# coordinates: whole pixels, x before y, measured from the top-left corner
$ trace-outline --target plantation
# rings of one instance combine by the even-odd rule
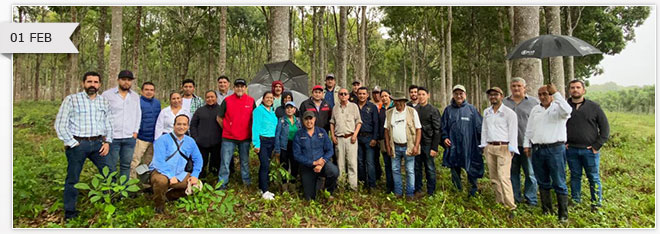
[[[13,227],[18,228],[67,227],[121,227],[176,228],[191,227],[218,228],[228,227],[239,228],[250,227],[257,228],[280,227],[290,228],[319,227],[340,227],[385,228],[397,227],[432,228],[610,228],[655,228],[655,115],[607,112],[611,128],[611,138],[602,150],[601,161],[601,173],[604,201],[599,213],[592,213],[587,202],[569,208],[569,223],[561,225],[555,216],[541,214],[541,208],[520,205],[513,220],[508,220],[506,209],[495,202],[495,195],[486,176],[479,180],[480,193],[474,198],[467,198],[467,191],[456,191],[450,181],[449,169],[441,167],[441,157],[436,158],[438,184],[436,195],[416,200],[397,199],[393,194],[384,194],[384,177],[378,183],[378,189],[370,194],[365,191],[353,192],[340,188],[332,201],[328,201],[327,194],[321,194],[318,202],[305,202],[299,191],[284,192],[274,185],[275,201],[261,200],[256,183],[258,164],[257,155],[251,154],[251,176],[254,183],[248,187],[241,186],[236,172],[231,178],[230,190],[215,191],[215,179],[209,178],[204,188],[193,196],[167,204],[165,214],[155,215],[150,195],[139,192],[135,198],[106,199],[95,189],[106,183],[101,176],[94,182],[98,172],[91,162],[86,163],[80,180],[91,188],[81,189],[78,202],[80,217],[64,224],[63,219],[62,195],[67,163],[62,143],[55,134],[53,124],[60,102],[16,102],[13,108]],[[588,183],[583,176],[583,200],[588,202]],[[108,187],[115,186],[109,182]]]

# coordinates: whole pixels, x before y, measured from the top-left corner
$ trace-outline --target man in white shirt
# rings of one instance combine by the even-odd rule
[[[385,142],[388,154],[393,159],[391,164],[394,184],[394,192],[397,197],[403,196],[401,169],[401,161],[405,160],[406,173],[407,177],[406,182],[406,197],[413,199],[415,183],[414,166],[415,156],[420,155],[421,129],[422,127],[416,109],[406,105],[407,99],[403,93],[396,93],[394,97],[395,108],[387,110],[384,126]]]
[[[132,72],[127,70],[122,70],[118,75],[118,86],[114,88],[105,91],[102,95],[109,102],[112,119],[113,139],[110,145],[109,162],[111,166],[110,171],[112,172],[116,170],[117,163],[119,162],[120,171],[117,177],[126,176],[126,182],[129,178],[130,174],[130,167],[132,160],[138,132],[140,127],[141,117],[141,112],[140,99],[138,94],[131,90],[132,83],[134,79]]]
[[[511,160],[514,153],[519,153],[517,147],[517,116],[515,112],[502,104],[503,92],[499,87],[493,87],[486,91],[491,106],[484,110],[480,146],[483,150],[484,156],[488,165],[490,182],[493,184],[497,202],[502,204],[512,211],[516,209],[510,177],[510,172]],[[513,211],[508,217],[513,218]]]
[[[566,184],[565,166],[565,144],[567,137],[566,123],[570,116],[572,109],[571,107],[556,89],[554,85],[551,84],[540,87],[538,91],[538,95],[541,105],[536,106],[531,110],[526,129],[523,143],[525,154],[532,155],[532,163],[540,190],[540,195],[543,212],[548,214],[552,209],[552,198],[550,194],[550,188],[554,189],[557,195],[558,205],[558,214],[560,222],[566,222],[568,219],[568,192]]]

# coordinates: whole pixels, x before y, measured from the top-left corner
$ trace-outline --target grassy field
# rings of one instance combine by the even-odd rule
[[[481,192],[474,198],[468,199],[466,191],[456,191],[451,184],[448,169],[440,166],[441,158],[436,161],[438,182],[436,196],[411,201],[384,194],[384,178],[379,181],[377,193],[369,194],[364,191],[352,192],[341,189],[337,192],[333,201],[305,202],[298,192],[287,193],[275,190],[276,200],[264,201],[257,193],[258,158],[252,153],[251,158],[251,174],[253,185],[246,187],[240,185],[238,177],[232,176],[229,193],[222,201],[223,206],[219,206],[215,195],[209,192],[203,192],[186,201],[169,202],[164,215],[155,215],[149,195],[140,194],[137,198],[122,200],[113,204],[117,209],[109,217],[99,202],[91,203],[86,191],[82,191],[79,197],[78,208],[81,212],[80,217],[64,224],[63,219],[62,195],[67,163],[62,143],[56,136],[53,124],[60,103],[44,102],[20,102],[13,105],[13,226],[17,228],[44,227],[145,227],[158,228],[181,227],[206,227],[210,228],[231,227],[358,227],[497,228],[594,228],[598,227],[627,228],[655,228],[655,115],[639,115],[623,113],[607,113],[612,130],[610,140],[602,150],[601,159],[601,175],[604,196],[603,207],[599,213],[592,213],[587,202],[569,209],[569,223],[560,225],[555,216],[541,214],[541,208],[520,205],[515,218],[511,220],[507,219],[506,209],[495,202],[495,195],[486,176],[478,181]],[[90,183],[97,170],[88,159],[81,176],[81,182]],[[588,183],[583,176],[583,200],[588,201]]]

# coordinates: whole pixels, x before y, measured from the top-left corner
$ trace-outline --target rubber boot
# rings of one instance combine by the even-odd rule
[[[568,221],[568,197],[567,195],[563,195],[557,194],[558,206],[558,217],[560,222],[564,223]]]
[[[543,214],[547,214],[552,213],[552,197],[549,190],[540,189],[540,197],[542,208]]]

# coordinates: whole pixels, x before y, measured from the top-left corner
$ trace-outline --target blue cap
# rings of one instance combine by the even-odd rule
[[[290,101],[286,103],[285,106],[286,107],[290,106],[289,105],[294,107],[295,109],[296,106],[294,102],[292,101]]]

